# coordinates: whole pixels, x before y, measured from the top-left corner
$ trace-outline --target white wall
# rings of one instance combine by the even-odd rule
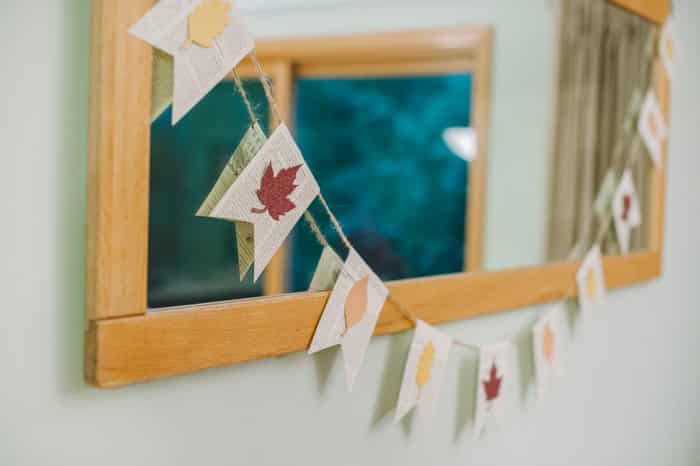
[[[668,182],[666,238],[663,279],[615,293],[591,321],[581,323],[567,358],[568,372],[542,404],[534,404],[530,391],[511,387],[512,409],[505,426],[476,442],[460,427],[469,413],[471,401],[461,394],[473,368],[470,355],[454,350],[442,400],[432,431],[422,435],[404,425],[394,425],[388,416],[397,392],[409,334],[374,339],[353,396],[345,393],[343,375],[333,352],[311,357],[299,354],[110,391],[100,391],[83,386],[81,373],[88,27],[87,1],[13,2],[5,2],[0,20],[2,112],[0,118],[0,202],[2,213],[0,275],[5,320],[0,333],[0,465],[259,465],[460,464],[499,465],[695,465],[700,464],[700,315],[698,248],[691,240],[697,238],[698,164],[700,83],[700,4],[695,0],[676,0],[677,24],[683,57],[674,86],[673,133]],[[324,11],[304,10],[288,24],[313,24],[315,28],[374,29],[401,25],[470,23],[469,6],[477,2],[435,2],[397,2],[389,6],[346,6]],[[479,342],[493,341],[524,327],[534,316],[527,311],[443,326],[451,334]],[[521,356],[525,374],[528,370],[527,355]],[[256,18],[253,24],[262,28],[264,21]]]

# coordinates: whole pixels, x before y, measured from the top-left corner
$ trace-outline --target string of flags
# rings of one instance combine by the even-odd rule
[[[253,266],[253,278],[257,280],[298,221],[304,216],[323,248],[309,291],[331,291],[309,347],[309,355],[340,344],[348,389],[354,387],[383,306],[392,297],[388,289],[353,247],[323,196],[316,180],[289,130],[282,121],[268,138],[261,129],[239,79],[233,79],[254,120],[196,215],[227,220],[235,224],[240,278]],[[250,56],[258,69],[270,106],[278,114],[270,86],[254,53],[254,42],[238,11],[231,2],[223,0],[161,0],[132,27],[129,32],[174,57],[173,120],[174,125],[246,56]],[[502,418],[504,410],[504,387],[514,382],[507,360],[513,346],[510,340],[488,345],[474,345],[454,339],[435,327],[419,319],[409,310],[399,305],[399,309],[415,324],[413,339],[407,358],[395,413],[397,422],[415,407],[419,423],[427,423],[438,402],[451,351],[455,346],[475,350],[478,354],[478,363],[473,430],[478,437],[490,421]],[[537,398],[544,397],[554,377],[562,375],[562,342],[564,304],[560,302],[549,306],[532,328],[533,352]],[[641,209],[630,170],[627,166],[618,180],[612,170],[600,190],[611,194],[602,197],[602,208],[611,212],[619,245],[623,253],[628,253],[630,232],[642,224]],[[587,252],[576,275],[579,309],[586,314],[605,299],[606,292],[602,256],[598,240]],[[647,93],[638,115],[637,130],[658,170],[662,163],[662,145],[669,132],[653,88]],[[348,251],[345,261],[331,247],[307,208],[317,199],[321,202]],[[670,18],[662,30],[658,53],[667,75],[671,76],[674,63],[674,40]]]

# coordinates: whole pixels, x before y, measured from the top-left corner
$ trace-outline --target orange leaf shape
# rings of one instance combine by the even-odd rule
[[[547,361],[551,363],[554,355],[554,334],[549,324],[546,324],[543,331],[542,340],[542,350],[545,357]]]
[[[416,381],[418,388],[418,398],[420,398],[423,386],[427,385],[429,383],[435,355],[435,348],[431,341],[425,345],[425,346],[419,359],[416,377]]]
[[[497,377],[497,368],[494,362],[490,371],[490,376],[489,380],[483,381],[483,386],[485,391],[486,397],[486,401],[490,401],[497,398],[499,395],[502,377]]]
[[[295,183],[296,175],[302,164],[280,170],[277,175],[274,174],[271,163],[269,163],[262,177],[260,189],[256,190],[257,197],[264,206],[264,208],[252,208],[251,213],[263,213],[267,212],[273,220],[278,221],[281,216],[297,207],[288,197],[297,187]]]
[[[365,277],[354,283],[347,296],[345,304],[345,322],[346,324],[344,336],[353,327],[362,321],[367,309],[368,293],[368,288],[369,276],[365,276]]]
[[[650,111],[647,118],[649,127],[650,134],[654,137],[658,137],[658,128],[656,120],[654,116]]]
[[[230,23],[231,19],[231,4],[227,2],[215,0],[206,1],[200,5],[189,15],[188,22],[188,26],[189,40],[203,47],[210,48],[213,44],[213,40],[220,35]]]

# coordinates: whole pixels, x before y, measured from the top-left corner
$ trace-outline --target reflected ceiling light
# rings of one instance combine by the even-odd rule
[[[476,158],[477,144],[476,131],[471,127],[451,127],[444,130],[442,136],[444,141],[453,153],[468,162],[472,161]]]

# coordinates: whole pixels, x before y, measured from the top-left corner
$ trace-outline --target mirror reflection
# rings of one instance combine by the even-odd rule
[[[620,254],[618,242],[600,190],[629,165],[640,200],[647,200],[651,163],[639,138],[630,129],[652,75],[650,60],[656,27],[603,1],[565,0],[554,2],[542,0],[496,10],[485,0],[458,7],[463,17],[476,18],[493,29],[494,46],[488,60],[467,60],[460,66],[430,57],[356,64],[348,70],[323,66],[294,68],[289,96],[278,96],[299,145],[324,194],[355,247],[384,281],[462,272],[528,266],[574,258],[602,235],[605,254]],[[306,290],[322,250],[305,223],[301,220],[262,278],[254,284],[251,273],[239,280],[234,223],[194,215],[220,174],[250,123],[244,103],[230,80],[223,81],[175,126],[171,126],[167,97],[168,60],[159,55],[154,75],[154,118],[151,128],[151,190],[149,236],[148,304],[151,309]],[[267,133],[271,114],[257,75],[241,69],[246,91]],[[310,210],[337,250],[343,252],[329,220],[316,201]],[[645,248],[647,227],[634,228],[629,249],[636,251]],[[477,82],[475,73],[490,74],[490,82]],[[484,101],[473,98],[482,89],[491,90]],[[473,170],[476,161],[487,164],[482,175]],[[470,217],[470,203],[485,205]],[[276,87],[276,75],[262,59]],[[475,180],[487,189],[469,189]],[[470,265],[469,258],[479,256],[479,263]],[[477,114],[485,120],[477,129]]]

